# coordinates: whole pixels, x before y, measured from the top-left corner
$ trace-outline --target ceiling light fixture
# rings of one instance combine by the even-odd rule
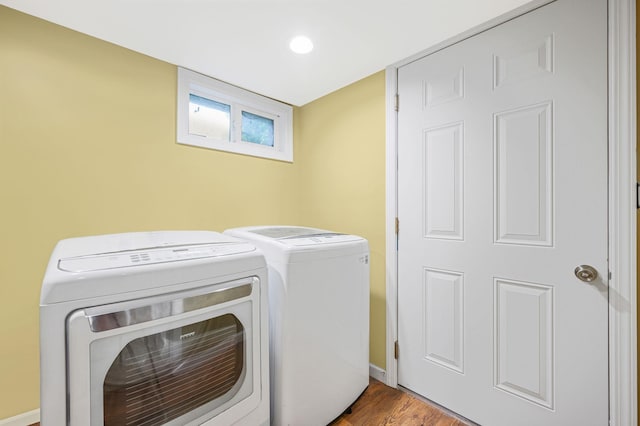
[[[293,38],[290,42],[289,46],[292,51],[299,54],[305,54],[311,52],[313,49],[313,44],[309,38],[305,36],[298,36]]]

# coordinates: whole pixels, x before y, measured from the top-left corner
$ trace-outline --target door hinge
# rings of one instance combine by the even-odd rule
[[[399,235],[399,220],[397,216],[395,219],[395,231],[396,235]]]
[[[636,185],[636,208],[639,209],[640,209],[640,183],[637,182]]]
[[[394,344],[394,358],[397,359],[399,358],[399,346],[398,341],[395,341]]]
[[[394,108],[396,112],[399,111],[399,94],[395,94],[395,101]]]

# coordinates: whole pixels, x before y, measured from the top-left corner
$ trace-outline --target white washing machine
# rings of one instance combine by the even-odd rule
[[[263,251],[269,268],[269,282],[272,425],[310,426],[327,424],[347,410],[369,384],[369,253],[367,241],[360,237],[311,228],[278,226],[280,227],[248,227],[228,230],[224,233],[250,241]]]
[[[264,257],[251,243],[213,232],[195,231],[168,231],[122,234],[77,238],[60,241],[52,253],[42,286],[40,311],[41,395],[41,422],[42,426],[133,425],[269,425],[267,271]]]

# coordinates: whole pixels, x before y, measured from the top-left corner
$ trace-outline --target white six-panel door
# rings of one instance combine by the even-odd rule
[[[481,424],[493,425],[607,425],[608,419],[607,306],[607,6],[605,0],[560,0],[398,69],[398,213],[400,224],[398,259],[398,296],[399,384]],[[589,284],[573,274],[578,265],[591,265],[600,275]]]

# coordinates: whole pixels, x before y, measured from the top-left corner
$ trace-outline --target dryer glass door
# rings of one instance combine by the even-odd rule
[[[103,387],[104,426],[134,425],[159,425],[164,424],[220,397],[217,404],[222,404],[232,398],[238,390],[243,371],[245,331],[240,321],[232,314],[225,315],[131,340],[120,352],[107,372]]]
[[[74,311],[67,320],[68,394],[69,425],[74,426],[138,425],[142,426],[200,424],[246,399],[252,409],[259,400],[259,347],[259,281],[255,276],[235,281],[203,286],[188,291],[94,307]]]

